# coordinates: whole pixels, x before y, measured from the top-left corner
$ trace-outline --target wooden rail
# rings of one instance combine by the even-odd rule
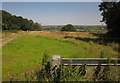
[[[108,65],[113,66],[120,66],[120,59],[116,58],[109,59],[105,58],[81,58],[79,59],[77,58],[78,59],[74,58],[70,59],[72,58],[63,58],[61,59],[59,55],[53,55],[52,58],[52,69],[51,74],[53,75],[54,73],[55,77],[54,79],[57,81],[58,80],[57,67],[58,69],[60,65],[67,66],[71,65],[76,66],[86,65],[89,66],[99,66],[97,65],[106,66]]]
[[[82,59],[63,59],[65,58],[61,59],[61,64],[66,66],[70,64],[71,65],[76,65],[77,66],[85,64],[89,66],[95,66],[100,65],[105,66],[109,65],[114,66],[118,65],[116,66],[120,66],[120,59],[114,59],[116,58],[111,59],[107,59],[103,58],[104,59],[97,59],[99,58],[95,59],[90,58],[86,59],[88,58]]]
[[[116,66],[120,66],[120,58],[113,58],[109,59],[105,58],[63,58],[61,59],[59,55],[53,55],[52,58],[52,62],[53,68],[56,64],[57,66],[62,65],[66,66],[69,65],[74,65],[79,66],[85,64],[89,66],[95,66],[100,65],[105,66],[109,65],[114,66],[118,65]]]

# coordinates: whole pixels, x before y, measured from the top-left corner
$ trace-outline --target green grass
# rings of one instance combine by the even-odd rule
[[[19,37],[18,38],[8,43],[2,48],[3,52],[2,56],[3,64],[3,80],[7,80],[8,79],[13,75],[13,76],[20,73],[28,71],[33,69],[40,64],[44,53],[47,51],[50,57],[53,55],[61,55],[62,58],[100,58],[102,56],[104,58],[110,57],[113,58],[117,57],[117,53],[113,51],[109,47],[97,45],[96,44],[88,43],[80,41],[81,42],[77,41],[62,40],[56,39],[48,38],[40,36],[27,35]]]

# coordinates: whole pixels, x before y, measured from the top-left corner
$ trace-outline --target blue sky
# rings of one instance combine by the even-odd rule
[[[91,25],[96,24],[94,25],[102,24],[100,23],[101,17],[100,12],[98,6],[101,3],[99,2],[3,2],[2,5],[2,9],[7,11],[14,15],[21,16],[23,16],[25,18],[32,19],[34,21],[41,23],[43,25],[63,25],[67,24],[82,25],[80,24],[85,25]]]
[[[2,0],[2,2],[101,2],[103,0]],[[112,0],[108,0],[106,1],[110,1]],[[106,0],[104,0],[104,1],[105,1]]]

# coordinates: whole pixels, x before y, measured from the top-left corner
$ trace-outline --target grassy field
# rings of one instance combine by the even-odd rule
[[[96,44],[91,41],[87,42],[85,42],[81,40],[77,40],[73,38],[70,38],[66,39],[63,37],[68,36],[76,37],[91,38],[97,38],[97,37],[92,35],[92,34],[85,32],[75,32],[77,33],[71,32],[36,32],[32,31],[34,32],[20,32],[12,34],[10,33],[12,36],[8,35],[9,33],[7,33],[7,35],[4,33],[3,38],[7,38],[16,37],[16,39],[6,44],[2,49],[3,55],[2,53],[3,67],[3,80],[8,80],[13,76],[21,74],[24,72],[26,72],[34,70],[38,68],[38,66],[41,66],[41,63],[43,55],[47,52],[50,57],[53,55],[61,55],[62,58],[117,58],[118,56],[118,52],[116,51],[114,51],[113,47],[101,45]],[[112,45],[111,43],[110,45]],[[117,47],[117,44],[116,45]]]

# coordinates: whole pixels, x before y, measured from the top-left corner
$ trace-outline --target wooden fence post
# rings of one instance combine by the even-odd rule
[[[53,55],[52,58],[52,62],[51,73],[54,78],[54,81],[58,82],[59,79],[58,78],[57,70],[59,67],[61,63],[61,60],[60,55]]]

